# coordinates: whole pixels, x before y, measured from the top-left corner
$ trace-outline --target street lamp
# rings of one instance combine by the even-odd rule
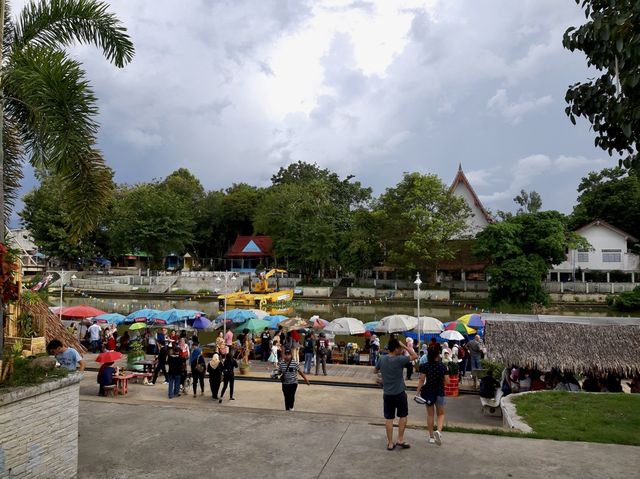
[[[64,280],[64,271],[62,268],[60,272],[59,271],[60,277],[60,299],[59,318],[61,322],[62,320],[63,298]]]
[[[230,279],[234,281],[238,278],[235,272],[230,272],[226,271],[223,273],[218,273],[216,277],[216,282],[221,283],[224,279],[224,306],[223,329],[223,333],[226,337],[227,305],[228,283]]]
[[[416,279],[414,282],[417,288],[417,305],[418,327],[418,336],[417,341],[418,351],[420,351],[421,330],[420,315],[420,286],[422,283],[419,272],[417,272],[416,275]]]

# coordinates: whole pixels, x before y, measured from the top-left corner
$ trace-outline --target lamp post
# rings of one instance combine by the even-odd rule
[[[223,292],[224,298],[224,306],[223,327],[223,333],[226,337],[227,305],[228,283],[230,277],[233,281],[237,279],[237,276],[235,272],[230,272],[226,271],[223,273],[218,273],[216,277],[216,282],[220,283],[224,280],[224,288]]]
[[[416,279],[414,282],[417,288],[417,305],[418,327],[418,336],[417,341],[418,351],[420,351],[421,330],[420,315],[420,286],[422,283],[419,272],[417,272],[416,275]]]
[[[62,268],[60,272],[59,271],[60,277],[60,300],[59,317],[60,321],[62,321],[62,317],[63,299],[64,278],[64,271]]]

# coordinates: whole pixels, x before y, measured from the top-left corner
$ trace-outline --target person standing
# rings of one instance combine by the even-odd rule
[[[412,361],[407,364],[406,369],[406,380],[411,380],[413,372],[414,364],[413,366],[413,361]],[[403,351],[403,355],[408,356],[409,356],[408,350],[414,350],[413,345],[413,339],[411,338],[407,338],[406,341],[407,350]]]
[[[262,332],[260,337],[261,341],[261,359],[263,362],[267,362],[271,351],[271,336],[268,327],[265,327],[263,332]]]
[[[379,356],[380,346],[380,339],[374,334],[372,334],[370,344],[370,364],[374,366],[377,362],[378,356]]]
[[[233,348],[233,333],[231,330],[227,330],[227,331],[224,337],[225,343],[227,350],[227,352],[231,352],[232,346]]]
[[[239,367],[237,361],[229,351],[224,357],[222,364],[223,387],[219,397],[219,403],[222,403],[223,397],[226,390],[229,385],[230,396],[230,400],[235,400],[234,395],[234,384],[235,374],[234,369]]]
[[[316,342],[316,358],[315,375],[318,375],[319,371],[320,364],[322,364],[322,368],[324,376],[328,375],[327,374],[326,369],[326,362],[329,345],[328,341],[325,336],[325,333],[321,332],[319,335],[319,338]]]
[[[213,356],[207,365],[207,371],[209,375],[209,383],[212,395],[212,400],[218,400],[218,394],[220,386],[222,375],[222,364],[218,352],[214,352]]]
[[[65,347],[59,339],[52,339],[47,345],[47,352],[50,354],[55,356],[61,367],[63,367],[71,371],[75,371],[78,368],[80,372],[84,372],[85,366],[85,362],[79,352],[71,347]]]
[[[168,377],[166,367],[168,355],[168,349],[163,339],[158,342],[158,352],[155,358],[154,363],[155,364],[153,378],[152,376],[152,381],[147,384],[151,386],[155,385],[159,372],[162,371],[164,378],[164,384],[168,384]]]
[[[91,349],[93,353],[100,353],[102,349],[101,338],[101,334],[102,332],[100,327],[96,322],[88,328],[88,332],[90,336]]]
[[[300,361],[299,357],[300,343],[301,337],[299,331],[295,330],[291,331],[291,346],[292,356],[295,361],[298,362]]]
[[[428,442],[431,444],[436,443],[439,447],[442,443],[442,430],[444,422],[444,416],[445,394],[444,389],[449,380],[445,365],[440,360],[440,355],[436,349],[429,349],[427,360],[420,365],[420,375],[418,387],[418,394],[425,400],[429,438]],[[434,411],[437,415],[437,428],[434,432]]]
[[[304,374],[310,374],[313,357],[314,356],[315,336],[314,332],[310,332],[310,333],[306,335],[303,346],[304,358]]]
[[[167,362],[168,364],[168,395],[169,399],[180,396],[181,377],[184,369],[184,362],[180,355],[180,347],[176,344],[171,350],[168,356]]]
[[[380,356],[374,370],[375,374],[381,372],[383,384],[383,405],[387,443],[387,450],[392,450],[397,446],[404,449],[411,447],[404,440],[404,432],[407,424],[408,406],[404,376],[404,370],[407,364],[418,359],[416,353],[394,337],[388,343],[389,354]],[[396,415],[398,416],[398,443],[393,443],[393,426]],[[408,351],[408,356],[403,355],[404,351]]]
[[[476,335],[473,340],[469,341],[467,344],[467,349],[470,354],[471,364],[471,369],[481,369],[482,347],[481,340],[479,335]]]
[[[285,408],[288,411],[294,411],[295,395],[297,390],[298,382],[297,377],[299,373],[302,376],[306,384],[310,385],[308,379],[304,373],[299,367],[299,362],[294,359],[291,350],[285,348],[283,358],[279,364],[278,370],[281,376],[283,396],[284,396]]]
[[[202,350],[199,346],[199,342],[195,339],[192,344],[193,348],[190,354],[190,365],[192,373],[193,395],[196,397],[198,383],[200,384],[201,394],[202,396],[204,393],[204,380],[206,365],[204,358],[202,354]]]

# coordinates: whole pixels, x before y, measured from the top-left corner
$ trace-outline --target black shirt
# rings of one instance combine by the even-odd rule
[[[168,362],[168,375],[174,376],[179,375],[182,373],[185,363],[182,358],[178,355],[172,354],[168,356],[167,364]]]
[[[307,354],[313,354],[313,346],[314,340],[310,337],[306,337],[304,343],[304,353]]]

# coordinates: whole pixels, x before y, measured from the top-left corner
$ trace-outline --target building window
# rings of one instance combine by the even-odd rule
[[[589,254],[588,250],[578,250],[577,257],[577,262],[582,263],[588,263],[589,261]]]
[[[602,261],[604,262],[608,262],[617,263],[621,262],[621,250],[619,249],[603,249],[602,252]]]

